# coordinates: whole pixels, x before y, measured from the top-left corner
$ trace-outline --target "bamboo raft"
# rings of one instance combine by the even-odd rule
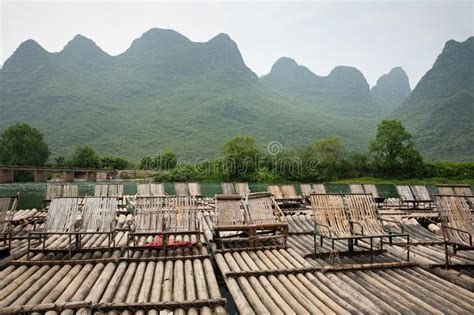
[[[221,295],[222,290],[228,290],[238,312],[248,314],[376,313],[474,313],[474,283],[472,269],[474,253],[467,251],[463,257],[452,257],[452,262],[458,269],[444,270],[444,239],[421,226],[416,219],[402,211],[398,215],[381,216],[394,222],[384,222],[384,227],[397,228],[401,225],[411,237],[411,262],[399,261],[406,256],[407,248],[395,239],[392,244],[384,243],[383,249],[375,255],[372,263],[363,251],[352,256],[339,256],[338,252],[348,251],[346,242],[336,241],[334,252],[326,242],[320,249],[329,255],[317,258],[312,255],[314,227],[313,211],[303,208],[300,212],[283,214],[274,206],[267,208],[259,202],[251,204],[252,198],[243,201],[237,194],[227,198],[236,203],[228,208],[254,218],[251,223],[265,232],[267,219],[276,220],[285,230],[280,236],[287,237],[286,247],[277,239],[262,234],[257,244],[251,247],[240,239],[227,243],[225,248],[219,248],[214,244],[216,216],[220,214],[210,205],[192,208],[200,224],[200,236],[186,233],[183,222],[188,222],[186,218],[175,216],[164,207],[163,215],[172,216],[161,225],[146,225],[160,220],[145,220],[143,227],[153,230],[152,235],[141,235],[136,238],[137,247],[129,253],[125,250],[129,243],[129,233],[139,216],[117,212],[114,221],[114,246],[109,249],[107,235],[89,234],[79,240],[86,251],[79,250],[69,257],[61,250],[68,241],[68,235],[53,235],[45,240],[45,247],[51,251],[40,252],[27,259],[25,234],[46,227],[45,214],[34,209],[17,211],[13,217],[12,255],[0,262],[0,313],[87,314],[91,313],[184,314],[223,314],[233,309],[225,309],[229,303]],[[170,236],[170,241],[191,242],[192,246],[168,248],[144,246],[154,239],[156,229],[172,226],[185,232]],[[347,205],[355,215],[365,216],[366,202],[358,199]],[[371,217],[365,228],[377,230],[380,226],[375,217]],[[97,227],[108,220],[94,216],[91,226]],[[224,211],[222,220],[233,221]],[[207,246],[197,246],[199,237]],[[367,241],[361,240],[359,246],[368,246]],[[225,281],[219,286],[218,279]],[[39,241],[31,240],[37,246]]]

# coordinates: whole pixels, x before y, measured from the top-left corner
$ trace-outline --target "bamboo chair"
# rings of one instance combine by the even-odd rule
[[[326,194],[326,190],[324,184],[313,184],[313,193],[318,194]]]
[[[54,198],[50,203],[47,217],[44,228],[40,230],[30,231],[28,234],[28,258],[31,251],[31,239],[37,236],[42,246],[42,251],[45,251],[45,244],[48,236],[56,234],[65,235],[69,235],[69,240],[67,250],[70,255],[73,246],[72,239],[72,235],[77,231],[76,226],[80,213],[83,200],[77,197],[63,197],[61,198]]]
[[[425,210],[432,209],[432,205],[433,201],[426,187],[422,185],[415,185],[411,186],[405,185],[396,185],[397,191],[400,197],[400,206],[404,205],[408,205],[409,209],[420,209],[420,204],[423,204]],[[409,207],[410,203],[414,204],[412,208]],[[428,207],[425,206],[428,205]]]
[[[376,186],[372,184],[364,184],[363,186],[365,193],[367,193],[372,194],[374,198],[380,198],[380,196],[379,194]]]
[[[199,183],[195,182],[191,183],[188,183],[188,187],[189,193],[190,196],[198,198],[202,198],[201,187]]]
[[[407,185],[395,185],[396,189],[400,199],[400,207],[403,205],[408,205],[409,208],[410,203],[414,204],[412,209],[416,209],[416,200],[409,186]]]
[[[373,246],[373,238],[380,238],[380,251],[383,251],[383,239],[388,238],[390,246],[392,243],[392,239],[396,237],[403,237],[406,239],[407,255],[407,260],[409,260],[410,249],[409,244],[410,244],[409,235],[405,233],[402,225],[395,221],[381,218],[377,210],[377,206],[372,195],[364,193],[365,194],[348,194],[344,195],[344,199],[348,212],[350,218],[354,223],[357,222],[357,226],[354,226],[354,230],[365,236],[370,236],[370,247],[372,252]],[[389,228],[384,228],[382,222],[390,222],[399,226],[401,232],[394,232],[387,229]]]
[[[340,194],[312,194],[310,199],[313,210],[314,224],[314,255],[317,257],[328,256],[332,256],[334,263],[335,245],[335,241],[340,240],[348,240],[348,252],[338,252],[339,255],[354,255],[354,246],[358,245],[358,241],[364,239],[368,239],[371,244],[373,242],[370,240],[377,237],[363,234],[363,228],[360,223],[349,219],[349,215],[346,211],[344,196]],[[323,247],[324,239],[330,240],[331,244],[331,251],[329,254],[319,253],[318,246],[317,236],[320,236],[320,247]],[[373,262],[373,248],[370,248],[369,253]]]
[[[440,185],[437,185],[438,190],[440,195],[453,195],[464,196],[467,200],[468,201],[471,208],[471,211],[474,211],[474,195],[473,195],[469,184],[444,184]]]
[[[351,193],[356,194],[361,194],[365,193],[365,191],[363,185],[359,184],[350,184],[350,189]]]
[[[266,191],[262,193],[255,193],[247,195],[244,205],[246,207],[250,222],[252,223],[255,233],[253,237],[255,241],[254,244],[258,244],[265,240],[278,239],[282,239],[283,245],[286,246],[288,235],[288,223],[283,213],[272,195]],[[267,236],[268,233],[273,233],[273,235]]]
[[[312,190],[311,184],[300,184],[300,189],[302,193],[302,197],[305,204],[308,204],[309,202],[310,195],[313,193],[313,188]]]
[[[268,185],[267,187],[267,191],[271,194],[272,194],[275,200],[279,202],[283,199],[283,195],[281,191],[280,186],[276,185]]]
[[[433,202],[433,199],[432,199],[428,190],[425,185],[414,185],[409,187],[412,191],[414,196],[417,203],[423,203],[428,204],[429,209],[433,208],[431,206]]]
[[[235,194],[237,193],[234,186],[234,183],[226,182],[222,182],[221,185],[222,191],[224,195]]]
[[[187,183],[175,183],[174,185],[175,191],[175,195],[178,196],[190,196],[189,188]]]
[[[435,195],[435,200],[442,225],[445,242],[445,249],[446,267],[449,267],[450,263],[450,256],[457,255],[457,251],[462,250],[473,250],[474,223],[468,202],[464,197],[456,195]],[[448,249],[449,245],[452,245],[452,255]]]
[[[142,183],[138,184],[137,189],[137,195],[141,197],[146,196],[154,196],[152,197],[161,196],[166,196],[166,191],[165,193],[164,185],[161,183],[153,183],[149,182],[151,183]]]
[[[235,192],[241,196],[243,198],[244,198],[246,194],[250,193],[250,191],[249,186],[247,182],[236,182],[238,183],[234,183],[234,188]]]
[[[95,189],[94,196],[97,197],[114,197],[123,198],[123,184],[97,184],[95,185]]]
[[[199,213],[197,210],[197,201],[196,197],[190,196],[174,196],[172,197],[168,197],[168,205],[164,214],[164,228],[163,239],[164,249],[166,253],[166,245],[168,241],[168,237],[171,235],[194,235],[196,238],[198,247],[202,245],[201,240],[201,234],[202,234],[200,222]]]
[[[295,189],[293,185],[281,185],[280,188],[281,193],[282,191],[283,199],[283,204],[286,206],[299,206],[301,203],[301,196],[298,196]]]
[[[13,219],[19,199],[19,192],[15,195],[6,195],[0,196],[0,232],[3,238],[4,244],[8,245],[9,250],[11,248],[12,230],[12,223]]]
[[[136,200],[133,224],[131,230],[128,234],[127,249],[127,253],[130,254],[130,244],[133,244],[133,249],[137,249],[137,239],[143,236],[151,236],[162,235],[165,230],[164,225],[164,216],[167,208],[169,208],[169,198],[164,196],[139,196]]]
[[[78,185],[66,184],[47,184],[45,194],[43,201],[43,206],[45,207],[50,203],[52,199],[56,198],[65,197],[77,197],[79,196],[79,192]]]
[[[250,238],[255,234],[253,226],[248,214],[247,210],[243,205],[241,196],[237,194],[223,194],[214,196],[216,204],[214,220],[214,238],[218,245],[223,249],[225,240],[232,240],[236,237],[234,234],[227,236],[222,236],[220,232],[243,232],[237,236],[244,236],[243,239],[249,241],[250,246],[254,240]]]
[[[78,231],[78,245],[81,246],[82,240],[82,235],[95,234],[108,234],[108,248],[115,247],[115,231],[116,215],[119,205],[118,199],[115,197],[85,197],[82,209],[82,217],[81,224]]]

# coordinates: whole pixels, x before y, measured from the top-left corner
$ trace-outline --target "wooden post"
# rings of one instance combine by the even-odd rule
[[[74,182],[74,171],[63,171],[63,182]]]
[[[0,169],[0,183],[10,183],[14,182],[14,171],[11,169]]]
[[[34,170],[34,182],[37,183],[46,182],[47,180],[47,175],[46,170]]]
[[[87,172],[87,181],[91,182],[95,182],[97,179],[97,173],[95,172]]]

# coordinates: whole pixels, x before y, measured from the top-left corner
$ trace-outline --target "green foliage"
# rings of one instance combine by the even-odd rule
[[[237,136],[225,142],[221,149],[224,156],[224,161],[226,169],[226,174],[231,178],[243,177],[254,172],[256,168],[259,154],[254,138],[246,136]]]
[[[474,57],[474,37],[470,37],[465,42],[448,41],[433,66],[419,82],[406,102],[393,113],[392,117],[401,120],[406,127],[413,135],[416,142],[424,157],[431,159],[438,159],[454,161],[472,161],[474,156],[474,141],[472,140],[474,132],[474,120],[472,119],[474,110]]]
[[[50,152],[47,144],[45,143],[43,135],[40,131],[23,123],[19,123],[9,127],[1,134],[0,141],[0,161],[5,165],[16,165],[23,166],[27,165],[34,166],[42,166],[47,162]]]
[[[157,160],[156,165],[158,169],[164,170],[168,170],[173,169],[176,167],[177,163],[177,159],[176,155],[172,152],[171,151],[167,151],[157,157]]]
[[[198,172],[195,166],[191,164],[184,163],[182,164],[178,164],[175,168],[170,171],[160,173],[155,176],[156,181],[184,182],[196,180],[200,180],[200,177],[198,176]]]
[[[100,157],[99,159],[99,163],[101,168],[119,170],[133,169],[134,165],[129,161],[123,158],[119,157],[106,156],[104,157]]]
[[[410,133],[406,131],[400,121],[396,120],[383,120],[378,126],[378,131],[375,139],[370,142],[369,149],[373,155],[375,164],[385,176],[392,176],[410,177],[420,175],[415,173],[423,168],[423,160],[421,155],[414,147],[415,144]]]
[[[55,161],[56,167],[65,167],[67,163],[66,159],[67,158],[63,156],[59,156],[54,159]]]
[[[68,164],[73,167],[90,168],[100,168],[100,161],[99,157],[93,149],[86,145],[81,146],[77,146],[68,161]]]
[[[153,170],[157,168],[156,165],[155,159],[149,156],[145,156],[140,160],[139,169],[146,170]]]
[[[457,162],[433,161],[429,161],[425,163],[425,177],[431,177],[448,178],[460,180],[473,179],[474,177],[474,162],[467,162],[463,163]]]

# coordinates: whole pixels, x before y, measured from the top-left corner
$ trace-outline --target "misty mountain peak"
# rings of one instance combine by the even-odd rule
[[[291,82],[302,85],[308,85],[317,84],[318,76],[312,72],[307,68],[303,66],[298,64],[294,59],[287,57],[280,57],[273,65],[269,74],[268,74],[262,78],[264,80],[270,82],[270,81],[283,83],[287,82]]]
[[[389,73],[382,75],[377,81],[376,85],[371,89],[371,93],[373,97],[376,102],[382,105],[398,105],[402,103],[409,95],[411,91],[408,77],[402,67],[396,67],[391,69]]]
[[[31,71],[48,63],[49,53],[39,44],[35,40],[29,39],[20,44],[13,54],[6,60],[2,68],[2,72],[13,71]]]
[[[71,54],[69,53],[78,54],[85,54],[89,55],[92,53],[103,55],[101,54],[107,54],[99,47],[98,47],[94,41],[82,35],[77,34],[72,40],[68,42],[61,52],[61,53],[66,54]]]
[[[168,29],[152,28],[146,32],[139,38],[134,40],[131,45],[123,55],[143,55],[168,53],[169,52],[177,49],[181,49],[186,47],[192,43],[187,37],[173,30]]]

